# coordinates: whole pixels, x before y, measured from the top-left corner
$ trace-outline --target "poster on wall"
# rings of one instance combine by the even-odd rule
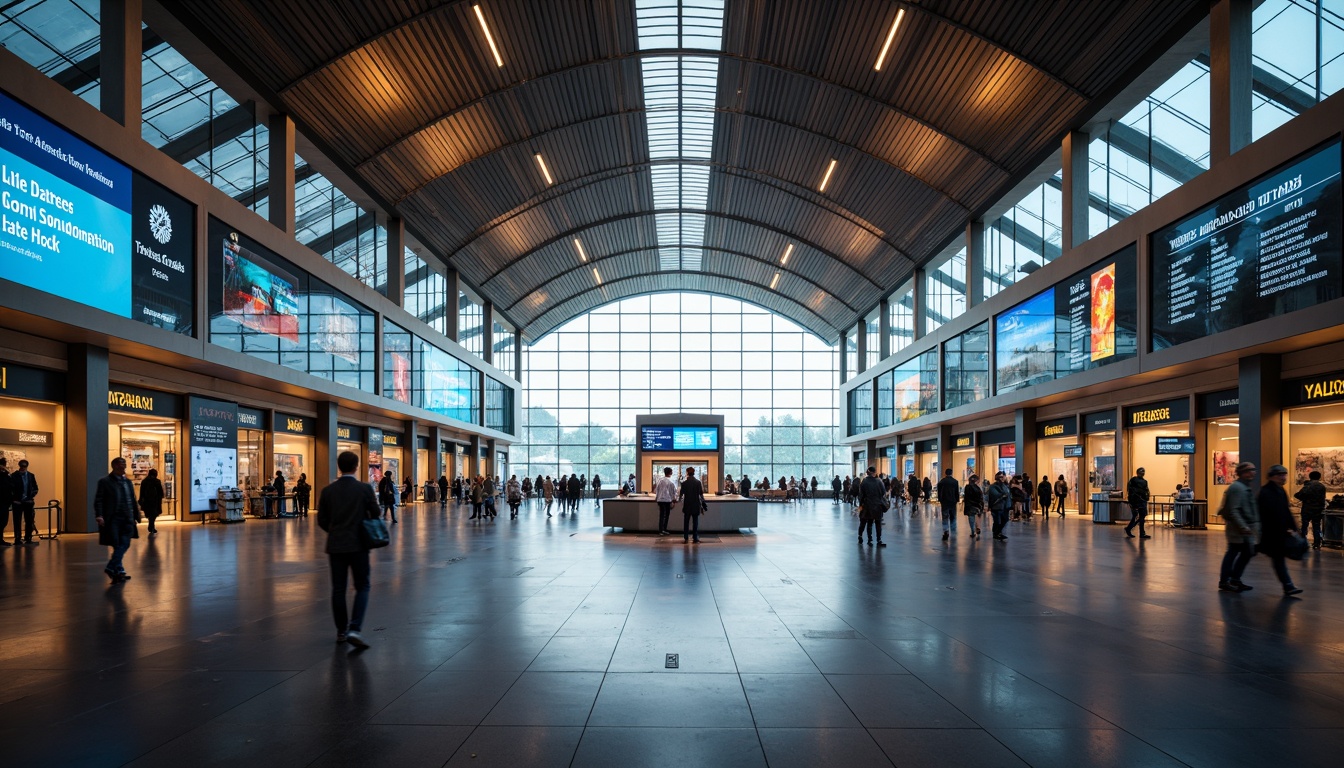
[[[120,316],[181,333],[192,332],[194,206],[4,94],[0,93],[0,278]]]
[[[1095,456],[1093,460],[1093,468],[1091,483],[1094,487],[1107,491],[1118,489],[1116,481],[1116,460],[1114,456]]]
[[[297,343],[299,326],[299,309],[296,293],[297,280],[292,276],[265,262],[241,244],[235,237],[221,243],[223,251],[223,315],[252,330]]]
[[[370,427],[367,431],[367,444],[368,448],[367,461],[369,483],[376,485],[381,480],[383,467],[383,433],[381,429]]]
[[[1344,282],[1341,247],[1341,148],[1336,140],[1312,154],[1231,193],[1209,207],[1152,236],[1152,347],[1158,350],[1339,298]]]
[[[1321,471],[1321,481],[1330,493],[1344,493],[1344,445],[1334,447],[1310,448],[1299,449],[1295,455],[1294,466],[1295,486],[1299,487],[1307,482],[1311,471]]]
[[[1213,467],[1213,485],[1230,485],[1236,478],[1235,468],[1239,461],[1239,451],[1214,451],[1212,455]]]
[[[997,316],[996,321],[996,393],[1005,393],[1055,379],[1056,324],[1055,315],[1055,290],[1051,288]]]
[[[212,510],[219,487],[233,487],[237,481],[237,404],[196,396],[190,396],[189,401],[190,440],[191,458],[190,466],[191,482],[191,512],[204,512]]]

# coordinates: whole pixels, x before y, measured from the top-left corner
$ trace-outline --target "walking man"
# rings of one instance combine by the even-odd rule
[[[860,518],[859,543],[862,544],[865,530],[867,530],[869,547],[873,545],[875,531],[877,546],[882,547],[886,546],[882,539],[882,519],[888,505],[885,484],[876,477],[875,467],[870,466],[867,470],[866,475],[859,485],[858,495],[860,506]]]
[[[1261,524],[1255,496],[1250,487],[1257,469],[1253,463],[1241,462],[1236,467],[1237,480],[1230,484],[1225,492],[1219,513],[1225,523],[1225,531],[1228,547],[1221,564],[1218,588],[1222,591],[1239,592],[1252,589],[1241,582],[1241,577],[1248,563],[1255,553],[1255,546],[1260,539]]]
[[[99,527],[99,544],[112,547],[111,556],[104,570],[114,585],[123,583],[131,578],[124,569],[123,560],[133,538],[138,538],[137,524],[140,518],[140,510],[135,499],[135,489],[130,479],[125,476],[126,460],[120,456],[111,460],[111,473],[97,481],[94,504],[95,519]]]
[[[322,489],[318,504],[318,525],[328,534],[325,550],[328,554],[331,577],[331,601],[338,643],[347,643],[359,649],[369,648],[368,643],[362,638],[361,629],[369,598],[370,584],[370,567],[369,552],[364,546],[360,531],[365,519],[378,519],[381,515],[378,498],[369,484],[361,482],[356,476],[359,466],[359,455],[346,450],[337,456],[337,465],[340,475],[336,481]],[[348,577],[353,572],[355,595],[352,613],[347,617],[346,591]]]
[[[1327,489],[1321,481],[1322,475],[1320,471],[1313,470],[1309,475],[1309,480],[1293,496],[1301,502],[1301,531],[1304,536],[1310,526],[1314,538],[1312,548],[1320,549],[1322,545],[1322,521],[1326,503]]]
[[[659,535],[669,535],[668,527],[671,508],[677,497],[677,489],[676,484],[672,477],[673,471],[671,467],[665,467],[663,475],[654,484],[655,499],[659,507],[659,526],[658,531]]]
[[[1127,536],[1133,539],[1132,529],[1138,524],[1141,539],[1152,538],[1145,532],[1145,525],[1150,495],[1148,483],[1145,477],[1145,469],[1141,467],[1136,470],[1136,475],[1129,480],[1126,489],[1126,496],[1132,512],[1132,518],[1125,530]]]
[[[994,482],[990,487],[987,495],[992,521],[992,535],[995,540],[1004,541],[1008,538],[1001,532],[1007,523],[1013,507],[1012,493],[1006,481],[1006,476],[1002,471],[995,474]]]
[[[10,475],[13,503],[15,545],[36,545],[35,536],[36,532],[35,517],[35,498],[40,489],[34,475],[28,471],[29,462],[25,459],[18,462],[18,471]],[[23,526],[23,538],[20,540],[20,522],[21,518]]]
[[[698,532],[700,515],[706,508],[702,483],[695,476],[695,468],[687,468],[685,480],[681,483],[680,500],[683,505],[683,536],[684,542],[689,540],[693,519],[694,542],[699,544]]]
[[[957,520],[956,509],[960,494],[960,487],[953,474],[953,469],[947,467],[944,471],[944,477],[938,482],[936,492],[941,509],[943,532],[942,541],[948,541],[950,535],[955,535],[957,528]]]

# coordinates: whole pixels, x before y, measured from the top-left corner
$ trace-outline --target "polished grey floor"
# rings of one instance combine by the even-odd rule
[[[855,545],[856,517],[827,500],[762,507],[760,530],[684,546],[680,538],[610,533],[590,500],[577,515],[551,518],[532,505],[516,521],[470,522],[461,511],[422,505],[404,512],[391,548],[375,553],[369,651],[357,653],[333,643],[322,538],[313,520],[248,521],[236,526],[165,525],[157,539],[137,539],[127,562],[133,581],[109,588],[101,571],[106,551],[87,535],[0,553],[0,766],[685,766],[1236,765],[1337,766],[1344,752],[1344,560],[1328,550],[1291,565],[1302,599],[1283,599],[1263,557],[1253,562],[1245,579],[1259,588],[1238,596],[1215,591],[1222,534],[1157,529],[1146,543],[1078,517],[1012,525],[1006,544],[959,535],[945,545],[939,524],[922,512],[889,514],[885,550]]]

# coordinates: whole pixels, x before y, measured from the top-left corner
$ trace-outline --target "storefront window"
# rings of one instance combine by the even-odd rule
[[[110,459],[119,455],[127,461],[127,475],[133,482],[138,497],[140,485],[151,469],[157,470],[157,476],[164,488],[162,519],[178,519],[178,458],[181,446],[181,421],[173,419],[165,419],[135,414],[109,412],[110,433],[109,437]]]
[[[1088,433],[1085,444],[1085,457],[1088,468],[1088,493],[1107,492],[1119,489],[1117,475],[1118,471],[1115,453],[1115,432]]]
[[[37,512],[35,521],[40,531],[45,531],[46,515],[40,508],[53,498],[66,502],[62,497],[65,479],[64,410],[60,405],[9,398],[0,398],[0,421],[4,426],[0,431],[0,456],[7,458],[7,468],[11,473],[17,471],[17,462],[24,459],[30,462],[29,470],[37,480],[41,492],[36,500]]]
[[[1210,420],[1207,426],[1208,489],[1207,496],[1210,523],[1222,523],[1218,513],[1227,487],[1236,479],[1235,468],[1240,461],[1239,446],[1239,418],[1234,416]]]
[[[1285,463],[1290,469],[1288,493],[1290,498],[1306,481],[1311,471],[1320,471],[1327,490],[1327,499],[1344,492],[1344,403],[1311,407],[1295,408],[1287,411],[1287,423],[1285,427]]]

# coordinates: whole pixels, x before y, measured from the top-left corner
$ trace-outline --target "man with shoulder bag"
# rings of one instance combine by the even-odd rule
[[[870,466],[867,470],[866,475],[859,487],[860,517],[859,544],[863,543],[865,528],[868,535],[868,545],[872,546],[874,542],[874,532],[876,532],[876,545],[880,547],[886,546],[882,539],[882,520],[889,504],[886,495],[886,488],[884,483],[876,477],[876,468]]]
[[[346,451],[338,455],[337,462],[341,477],[321,490],[318,505],[318,525],[328,534],[325,550],[328,554],[331,573],[331,601],[338,643],[348,643],[358,649],[369,648],[361,633],[370,592],[370,569],[369,548],[386,545],[386,534],[382,524],[378,498],[371,486],[355,477],[359,467],[359,455]],[[347,617],[346,591],[348,577],[353,572],[355,595],[352,613]],[[370,541],[366,529],[367,521],[372,521],[382,530],[380,540]]]
[[[1322,545],[1322,523],[1327,501],[1327,488],[1321,481],[1322,475],[1320,471],[1311,471],[1307,482],[1294,494],[1294,498],[1301,502],[1301,531],[1304,536],[1309,528],[1313,535],[1312,549],[1320,549]]]

